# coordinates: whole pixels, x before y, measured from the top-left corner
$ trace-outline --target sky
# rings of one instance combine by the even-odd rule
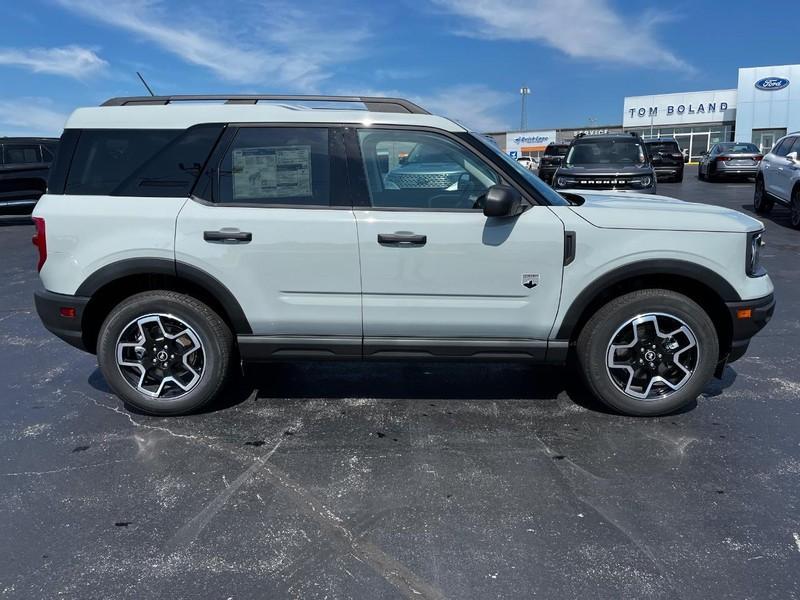
[[[147,93],[135,73],[140,70],[156,94],[301,93],[402,96],[482,132],[520,129],[520,86],[529,86],[527,129],[620,124],[624,96],[730,88],[736,87],[737,67],[800,63],[800,47],[797,43],[800,4],[784,3],[780,11],[761,9],[751,1],[704,2],[677,0],[655,4],[617,0],[191,0],[1,0],[0,5],[0,135],[60,135],[66,117],[77,107],[96,105],[111,97]]]

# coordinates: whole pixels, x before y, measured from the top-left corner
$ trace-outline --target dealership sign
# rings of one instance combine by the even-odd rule
[[[542,151],[548,144],[556,141],[556,134],[555,130],[546,130],[544,131],[534,131],[514,132],[506,134],[506,151],[510,154],[516,152],[518,157],[528,153]]]
[[[692,105],[692,103],[684,104],[671,104],[664,107],[663,113],[667,116],[680,115],[705,114],[728,111],[728,102],[709,102]],[[631,118],[637,117],[641,118],[645,117],[649,118],[659,116],[659,106],[651,106],[649,107],[635,107],[627,109]]]
[[[766,91],[774,91],[786,88],[791,83],[788,79],[780,77],[767,77],[756,81],[754,85],[758,89]]]

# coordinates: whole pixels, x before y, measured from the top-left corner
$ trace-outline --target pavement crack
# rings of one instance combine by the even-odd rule
[[[10,473],[0,473],[0,477],[31,476],[41,476],[66,472],[95,468],[126,462],[130,462],[130,459],[119,459],[117,460],[107,461],[99,463],[66,467],[51,470],[37,471],[12,472]]]
[[[206,440],[203,437],[194,435],[177,433],[168,428],[161,426],[150,425],[137,421],[126,411],[114,406],[110,406],[98,401],[85,393],[80,392],[76,392],[90,401],[98,407],[115,412],[125,417],[134,427],[160,431],[168,434],[173,437],[191,440],[200,441]]]

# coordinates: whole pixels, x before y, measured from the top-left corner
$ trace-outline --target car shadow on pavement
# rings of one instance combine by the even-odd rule
[[[785,229],[794,230],[790,223],[790,209],[776,203],[772,211],[768,214],[757,214],[754,209],[752,204],[747,204],[741,205],[741,211],[759,220],[768,220],[777,225]]]
[[[232,378],[218,400],[199,412],[210,413],[227,410],[247,401],[269,401],[287,399],[345,399],[362,398],[394,400],[538,401],[555,400],[562,392],[575,404],[589,411],[605,414],[617,414],[593,397],[573,368],[502,363],[354,362],[296,362],[255,364],[247,365],[243,374]],[[726,367],[722,380],[713,379],[702,394],[706,397],[717,397],[736,380],[736,370]],[[99,369],[95,369],[87,380],[94,389],[107,394],[112,394]],[[695,409],[698,403],[694,401],[673,414],[687,413]],[[144,414],[129,406],[125,409],[135,414]]]

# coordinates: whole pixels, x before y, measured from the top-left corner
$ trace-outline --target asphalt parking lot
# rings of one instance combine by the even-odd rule
[[[789,228],[788,210],[777,208],[768,219],[764,264],[775,282],[778,305],[773,321],[753,342],[747,357],[729,367],[686,412],[656,419],[625,418],[603,411],[563,371],[511,364],[309,363],[266,365],[251,370],[253,390],[235,390],[219,410],[182,418],[155,418],[127,412],[108,391],[93,359],[47,334],[32,309],[32,292],[38,284],[30,223],[19,219],[0,222],[0,598],[425,598],[800,598],[800,294],[800,232]],[[718,204],[751,214],[752,183],[699,183],[691,167],[683,184],[661,184],[659,193]]]

